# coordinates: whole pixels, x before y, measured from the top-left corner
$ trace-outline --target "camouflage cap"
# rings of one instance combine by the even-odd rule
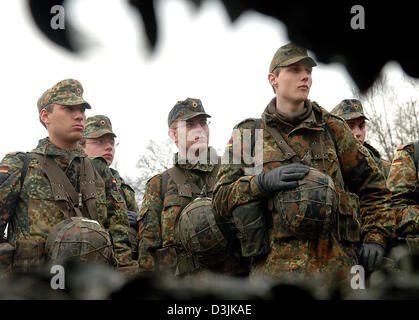
[[[345,120],[350,120],[362,117],[368,120],[370,120],[365,116],[362,105],[360,101],[356,99],[345,99],[336,106],[331,112],[331,113],[341,117]]]
[[[169,128],[174,121],[181,120],[187,120],[195,117],[200,115],[204,115],[207,117],[212,117],[206,113],[203,107],[201,100],[192,98],[188,98],[183,101],[178,101],[169,113],[168,118],[168,124]]]
[[[280,47],[276,52],[272,60],[269,69],[270,74],[278,67],[283,67],[291,65],[300,61],[305,60],[313,67],[317,65],[313,58],[308,55],[306,49],[297,45],[298,44],[290,43]]]
[[[86,121],[83,138],[93,139],[98,138],[106,134],[112,134],[115,138],[116,136],[112,130],[112,126],[111,122],[109,118],[103,115],[96,115],[86,119]]]
[[[45,91],[42,95],[38,100],[37,105],[39,112],[49,104],[74,105],[84,104],[87,109],[91,109],[90,104],[83,99],[83,88],[80,82],[76,80],[72,79],[66,79],[59,82],[49,89]]]

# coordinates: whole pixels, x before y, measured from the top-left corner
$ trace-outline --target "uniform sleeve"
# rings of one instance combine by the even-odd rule
[[[337,151],[340,162],[344,180],[350,191],[357,194],[360,199],[361,234],[364,242],[372,241],[380,243],[386,247],[387,241],[392,239],[394,235],[395,223],[395,216],[391,206],[391,196],[390,192],[386,187],[386,181],[383,173],[378,167],[368,151],[353,135],[347,124],[343,120],[339,119],[331,118],[329,124],[334,133],[337,146]]]
[[[15,208],[17,199],[18,199],[21,187],[20,184],[20,180],[21,172],[24,160],[24,153],[8,153],[2,160],[0,164],[0,230],[4,230],[10,218],[15,212]]]
[[[223,156],[222,164],[218,173],[213,196],[213,205],[216,211],[226,218],[230,218],[233,209],[237,207],[263,197],[262,193],[257,186],[255,182],[255,174],[258,173],[254,166],[246,163],[251,163],[245,159],[245,152],[250,155],[251,145],[245,143],[239,153],[235,154],[238,148],[234,146],[233,141],[238,141],[239,137],[245,142],[250,141],[248,134],[252,134],[254,127],[254,121],[249,121],[241,125],[240,124],[233,129],[233,133],[228,143]],[[245,133],[247,138],[244,139]],[[257,153],[257,148],[254,152]],[[246,129],[248,132],[244,133]]]
[[[417,200],[414,200],[415,194],[417,198],[419,193],[418,186],[419,186],[417,173],[413,158],[407,149],[398,149],[392,163],[387,181],[387,186],[392,193],[392,203],[396,213],[397,231],[396,229],[398,235],[403,236],[410,234],[417,234],[419,231],[419,205]]]
[[[162,246],[161,227],[161,213],[163,209],[163,203],[161,195],[161,175],[157,175],[149,180],[146,185],[139,216],[139,236],[138,259],[139,268],[140,272],[151,271],[155,271],[155,262],[152,253],[154,250]]]
[[[128,226],[128,219],[126,213],[127,208],[120,192],[117,187],[116,179],[114,178],[110,169],[102,158],[95,158],[93,160],[97,169],[105,184],[107,215],[107,223],[106,227],[111,235],[112,237],[115,256],[118,262],[118,267],[136,266],[137,262],[132,260],[132,256],[131,247],[129,239]]]
[[[135,191],[128,185],[124,183],[123,182],[121,186],[124,194],[124,196],[126,201],[127,209],[130,211],[137,212],[135,213],[139,214],[139,209],[137,203],[135,199]]]

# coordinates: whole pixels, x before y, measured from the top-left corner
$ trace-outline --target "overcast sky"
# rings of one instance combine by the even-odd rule
[[[0,26],[2,31],[0,88],[2,111],[0,157],[11,151],[29,151],[37,145],[38,140],[46,136],[47,132],[38,121],[37,100],[44,91],[63,79],[74,78],[81,82],[85,91],[84,97],[92,106],[87,115],[103,114],[110,117],[119,143],[116,153],[118,168],[123,176],[135,177],[138,173],[134,165],[149,140],[164,141],[167,137],[167,114],[176,102],[190,97],[201,99],[207,112],[212,115],[210,142],[217,150],[223,150],[236,123],[248,117],[259,117],[274,93],[267,80],[269,64],[277,48],[289,42],[284,25],[275,19],[249,12],[232,25],[220,1],[206,1],[199,11],[186,0],[160,0],[156,8],[160,30],[160,38],[155,52],[151,55],[147,49],[140,18],[129,8],[128,1],[114,0],[101,0],[97,9],[98,0],[73,0],[70,7],[66,7],[66,18],[71,19],[76,27],[86,35],[93,48],[80,57],[70,54],[43,37],[35,26],[23,0],[0,1]],[[354,85],[344,67],[338,64],[319,64],[313,70],[313,83],[309,97],[330,111],[341,99],[352,98],[351,89]],[[403,73],[395,62],[386,65],[385,71],[394,80]]]

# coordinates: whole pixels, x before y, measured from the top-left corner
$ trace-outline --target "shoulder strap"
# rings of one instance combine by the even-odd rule
[[[198,194],[202,193],[199,187],[194,183],[190,181],[190,182],[186,183],[187,179],[186,175],[185,175],[184,171],[176,166],[171,167],[173,168],[168,169],[168,173],[172,179],[173,179],[176,184],[178,189],[178,193],[180,196],[191,197],[192,197],[192,193]]]
[[[293,149],[287,144],[285,140],[277,129],[269,126],[265,123],[265,127],[271,136],[272,135],[278,146],[281,149],[284,154],[286,159],[290,159],[295,156],[297,155]]]
[[[30,152],[26,152],[24,158],[24,162],[21,171],[20,182],[20,186],[22,187],[26,176],[30,160],[31,160],[31,156],[30,158],[31,153]]]
[[[217,175],[221,165],[221,158],[222,157],[218,156],[218,161],[215,165],[213,169],[209,175],[207,181],[207,192],[212,192],[214,187]]]
[[[51,157],[44,157],[38,154],[34,154],[34,156],[40,163],[43,166],[51,185],[52,190],[55,201],[68,201],[72,206],[77,216],[83,216],[78,206],[81,201],[79,194],[76,192],[74,187],[71,183],[68,178]]]
[[[419,140],[418,140],[414,142],[413,141],[414,153],[414,162],[416,167],[416,171],[418,172],[419,166]]]
[[[161,199],[163,203],[164,201],[165,195],[167,191],[168,177],[168,170],[165,170],[162,175],[161,186]]]

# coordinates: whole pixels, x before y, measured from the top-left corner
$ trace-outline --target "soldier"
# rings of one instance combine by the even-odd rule
[[[234,159],[237,152],[235,140],[237,136],[243,140],[243,150],[239,150],[243,159],[254,153],[254,159],[263,158],[263,170],[246,162],[221,165],[214,190],[213,204],[217,212],[225,218],[232,217],[241,233],[243,255],[251,257],[250,276],[263,275],[286,279],[293,278],[304,281],[309,278],[321,278],[328,287],[336,284],[336,280],[345,280],[344,285],[349,286],[350,268],[358,263],[356,248],[361,243],[358,255],[360,263],[370,272],[382,261],[387,244],[393,233],[394,216],[389,208],[390,195],[385,186],[384,178],[366,149],[362,148],[342,119],[331,114],[308,97],[312,81],[312,69],[316,64],[305,49],[292,42],[277,50],[270,64],[268,79],[276,95],[267,106],[260,119],[247,119],[237,124],[226,149],[225,158]],[[258,232],[250,226],[259,222]],[[258,129],[263,129],[263,136],[258,134]],[[359,199],[361,204],[360,212],[358,206]],[[250,142],[246,137],[250,133]]]
[[[414,249],[418,251],[419,247],[418,233],[419,235],[419,176],[418,172],[419,160],[419,141],[397,147],[397,151],[392,163],[387,180],[387,186],[392,193],[392,198],[393,206],[396,211],[396,233],[398,240],[402,243],[406,242],[410,250]]]
[[[210,116],[205,111],[200,99],[187,98],[186,100],[177,102],[168,115],[169,136],[174,142],[178,148],[178,152],[174,155],[174,166],[148,180],[145,191],[140,212],[139,223],[139,267],[142,272],[154,271],[163,272],[170,275],[187,275],[205,272],[208,266],[200,264],[181,244],[180,236],[177,231],[178,226],[177,222],[185,211],[187,220],[187,205],[191,204],[200,196],[211,197],[212,189],[219,166],[217,162],[218,157],[214,149],[208,146],[209,140],[209,129],[207,120]],[[222,260],[218,266],[219,256],[211,257],[212,261],[217,265],[217,269],[212,271],[224,272],[228,274],[242,275],[247,273],[247,266],[243,265],[238,253],[230,252],[231,258],[226,265]],[[212,206],[209,200],[210,208],[206,207],[200,212],[210,213]],[[192,226],[195,231],[202,226]],[[191,222],[181,219],[186,223]],[[204,221],[209,217],[203,217]]]
[[[48,137],[40,140],[37,147],[28,153],[18,152],[7,154],[0,163],[0,221],[2,225],[9,223],[7,238],[8,244],[13,248],[9,261],[13,263],[13,269],[19,270],[43,264],[45,260],[44,245],[50,231],[56,224],[73,216],[81,216],[98,221],[112,236],[116,267],[123,271],[132,272],[138,269],[137,262],[132,260],[128,232],[128,222],[125,204],[116,185],[113,181],[112,175],[105,161],[98,159],[94,169],[92,164],[84,152],[78,145],[83,133],[86,118],[84,109],[91,109],[90,105],[83,99],[83,88],[79,81],[72,79],[66,79],[58,83],[43,93],[37,104],[40,122],[48,130]]]
[[[80,143],[80,145],[88,156],[94,159],[97,157],[101,157],[105,159],[109,167],[112,164],[115,153],[115,139],[116,135],[112,130],[112,125],[110,119],[103,115],[98,115],[87,118],[83,137]],[[134,261],[138,259],[138,222],[137,220],[139,211],[135,198],[135,192],[121,177],[118,171],[112,168],[110,168],[113,175],[116,180],[116,184],[121,191],[121,193],[128,209],[127,214],[130,225],[130,239]]]
[[[356,99],[345,99],[336,106],[331,112],[331,113],[341,117],[344,119],[350,128],[353,134],[369,152],[378,166],[380,170],[384,173],[387,179],[388,174],[391,164],[389,161],[382,159],[380,154],[375,148],[365,141],[367,128],[365,120],[370,120],[364,115],[363,107],[360,101]]]

